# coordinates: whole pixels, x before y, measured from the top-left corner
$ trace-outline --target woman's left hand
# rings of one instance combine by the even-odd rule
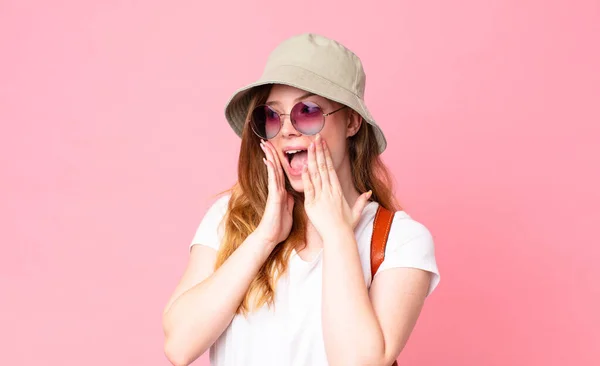
[[[319,134],[309,147],[308,152],[308,164],[303,168],[302,178],[304,186],[305,202],[305,209],[309,219],[322,238],[336,234],[340,229],[345,227],[354,230],[360,218],[361,214],[371,195],[371,191],[364,193],[356,200],[354,207],[350,208],[345,198],[340,185],[331,156],[326,143]]]

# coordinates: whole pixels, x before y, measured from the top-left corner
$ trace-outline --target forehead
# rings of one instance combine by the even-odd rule
[[[326,102],[327,99],[316,94],[309,92],[305,90],[290,86],[286,85],[278,84],[274,84],[267,98],[266,104],[273,105],[279,105],[292,104],[305,99],[310,98],[311,100],[322,101]]]

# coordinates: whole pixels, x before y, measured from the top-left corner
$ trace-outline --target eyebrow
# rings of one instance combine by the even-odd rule
[[[310,92],[308,92],[299,97],[294,100],[295,103],[303,99],[316,95],[317,94]],[[268,101],[264,104],[271,105],[279,105],[282,104],[278,101]]]

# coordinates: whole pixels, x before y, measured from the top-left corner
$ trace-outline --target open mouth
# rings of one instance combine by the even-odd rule
[[[289,150],[285,152],[285,154],[288,160],[289,165],[293,173],[301,173],[303,167],[306,163],[308,157],[307,150],[301,149],[296,150]]]

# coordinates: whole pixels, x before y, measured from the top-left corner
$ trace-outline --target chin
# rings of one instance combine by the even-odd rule
[[[288,174],[288,181],[289,181],[292,188],[297,192],[303,193],[304,191],[304,186],[301,177],[295,178],[295,177],[291,179],[290,178]]]

